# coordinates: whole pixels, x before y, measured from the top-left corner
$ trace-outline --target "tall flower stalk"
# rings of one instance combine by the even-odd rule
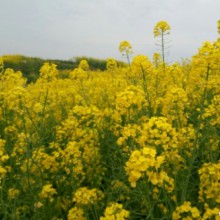
[[[166,63],[165,56],[166,50],[167,48],[168,50],[170,41],[169,43],[167,36],[168,35],[170,34],[171,27],[169,25],[166,21],[159,21],[154,28],[154,37],[158,39],[158,42],[156,42],[156,46],[158,46],[160,48],[162,57],[163,65],[164,73],[165,71]]]

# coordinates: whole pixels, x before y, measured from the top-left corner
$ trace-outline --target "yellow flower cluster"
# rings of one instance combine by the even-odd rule
[[[123,205],[118,203],[111,203],[106,209],[105,208],[104,217],[100,217],[100,220],[124,220],[128,218],[129,216],[129,211],[128,211],[124,209],[123,210]]]
[[[152,184],[157,186],[161,188],[164,187],[167,191],[168,193],[172,193],[174,189],[174,179],[168,176],[167,172],[163,171],[158,172],[152,171],[147,171],[147,173],[146,173],[149,179]],[[160,162],[161,161],[157,162],[160,163]]]
[[[156,150],[152,148],[148,147],[145,147],[141,150],[134,150],[131,154],[130,158],[129,159],[126,163],[126,169],[125,167],[126,172],[129,177],[129,182],[130,182],[132,187],[136,187],[136,182],[141,178],[142,174],[142,172],[146,172],[149,167],[154,167],[155,163]],[[163,160],[160,161],[163,162]],[[160,163],[159,166],[160,168]]]
[[[206,220],[211,219],[220,220],[220,208],[216,208],[210,209],[207,205],[205,208],[206,210],[202,218],[202,220]]]
[[[120,137],[118,138],[117,143],[125,152],[129,152],[133,149],[135,148],[135,143],[137,140],[138,134],[140,133],[141,127],[139,125],[135,124],[128,124],[128,125],[123,127],[120,131]],[[129,147],[128,145],[127,141],[128,143],[129,141]]]
[[[39,169],[41,173],[45,173],[45,174],[49,172],[50,174],[50,175],[56,172],[57,172],[59,165],[57,161],[56,162],[56,158],[59,154],[58,155],[58,151],[56,155],[51,154],[51,155],[45,152],[45,148],[42,148],[42,147],[35,151],[33,151],[33,159],[34,157],[33,165],[31,168],[32,172],[34,172],[37,174],[39,171]],[[23,170],[24,172],[27,170]]]
[[[216,163],[204,163],[202,167],[199,170],[200,183],[199,194],[199,200],[202,202],[207,202],[211,201],[217,204],[220,204],[220,162]]]
[[[117,63],[115,59],[113,58],[108,58],[107,61],[106,67],[107,71],[113,71],[117,69]]]
[[[82,158],[82,152],[80,151],[80,147],[76,142],[72,141],[68,142],[68,143],[66,147],[61,153],[63,161],[61,162],[62,166],[67,174],[74,178],[78,180],[78,183],[80,183],[84,180],[85,176],[85,175]]]
[[[39,198],[42,199],[49,199],[50,202],[53,202],[54,201],[54,197],[57,193],[57,192],[55,188],[53,188],[52,184],[47,184],[43,186],[42,190],[39,194]]]
[[[132,48],[131,44],[127,41],[122,41],[119,46],[119,51],[122,53],[128,54],[132,53]]]
[[[10,172],[10,166],[5,166],[5,162],[8,162],[6,161],[10,158],[9,157],[5,150],[5,140],[1,139],[0,140],[0,181],[3,176],[4,178],[6,174],[9,170]]]
[[[0,78],[1,80],[0,86],[1,90],[1,94],[2,96],[2,92],[7,92],[8,89],[12,89],[16,87],[23,86],[24,86],[27,80],[24,78],[23,77],[21,72],[19,71],[15,72],[13,69],[7,68],[4,72],[4,73],[0,75],[2,77]]]
[[[196,207],[192,207],[190,202],[187,201],[182,204],[182,205],[177,207],[175,211],[173,212],[172,217],[173,220],[192,220],[201,219],[200,217],[200,213],[198,209]]]
[[[152,68],[152,64],[147,56],[142,55],[138,55],[134,57],[132,62],[131,65],[132,70],[136,76],[140,75],[141,76],[144,74],[145,75],[149,74],[149,71],[151,74]]]
[[[88,60],[81,60],[79,64],[79,68],[85,71],[89,70],[89,65],[87,61]]]
[[[84,178],[87,178],[87,181],[92,182],[96,182],[101,181],[103,170],[101,166],[101,161],[99,148],[97,127],[99,126],[99,121],[101,124],[101,114],[96,107],[90,107],[75,106],[69,113],[68,118],[62,122],[62,125],[57,127],[57,141],[62,147],[62,145],[66,146],[64,150],[60,150],[62,157],[62,165],[66,172],[75,178],[79,176],[79,182],[82,182]]]
[[[138,141],[141,146],[143,147],[147,145],[151,145],[157,147],[162,147],[163,151],[169,150],[169,151],[178,147],[178,141],[177,137],[178,135],[175,128],[172,127],[172,126],[168,121],[166,117],[151,117],[148,122],[143,124],[140,137]]]
[[[160,172],[159,169],[164,162],[165,158],[164,156],[156,156],[156,151],[154,148],[150,147],[144,147],[143,149],[139,150],[134,150],[131,154],[130,158],[129,159],[126,163],[126,169],[125,167],[126,172],[129,177],[128,179],[132,187],[136,187],[136,184],[138,180],[142,177],[147,176],[149,181],[150,182],[154,185],[159,187],[163,187],[163,185],[168,192],[172,192],[174,189],[174,180],[168,176],[166,172],[162,170]]]
[[[162,112],[162,114],[168,118],[170,122],[174,122],[174,120],[176,120],[175,122],[178,128],[179,126],[180,128],[186,125],[188,120],[187,118],[188,116],[185,112],[186,108],[190,107],[189,106],[189,104],[187,94],[184,90],[183,88],[173,87],[172,85],[172,88],[167,90],[166,94],[165,94],[164,98],[161,98],[161,102],[163,103]]]
[[[153,61],[145,55],[137,55],[129,64],[119,67],[113,57],[107,60],[106,71],[92,71],[87,61],[81,61],[78,67],[68,73],[58,70],[55,64],[45,63],[40,70],[40,76],[34,83],[27,83],[21,72],[6,68],[0,63],[0,219],[41,219],[45,217],[49,219],[164,219],[187,219],[218,219],[220,200],[220,163],[219,159],[220,145],[219,131],[220,127],[220,38],[213,42],[205,42],[191,60],[185,60],[181,63],[166,64],[164,55],[154,54]],[[155,26],[155,38],[169,34],[170,26],[163,20]],[[129,42],[125,41],[120,44],[120,51],[127,56],[128,62],[132,48]]]
[[[9,157],[6,152],[5,149],[5,143],[6,141],[2,139],[0,139],[0,163],[3,163],[9,159]]]
[[[10,188],[8,191],[8,195],[9,199],[15,199],[19,196],[20,192],[20,190],[14,188]]]
[[[69,78],[73,80],[74,80],[78,79],[82,81],[82,80],[86,80],[88,78],[88,74],[87,71],[86,71],[81,68],[75,68],[74,70],[69,73]],[[86,70],[86,67],[85,68]]]
[[[179,130],[178,135],[178,140],[181,152],[183,153],[181,154],[185,154],[190,158],[192,156],[191,153],[194,149],[198,147],[198,145],[195,145],[195,130],[192,125],[188,125],[187,127],[184,127]]]
[[[161,55],[160,54],[156,52],[156,53],[153,54],[153,62],[156,68],[158,68],[162,60],[161,59]]]
[[[0,75],[3,71],[4,67],[3,59],[4,58],[0,57]]]
[[[115,99],[116,107],[116,111],[121,115],[125,115],[125,117],[129,120],[139,111],[143,110],[146,106],[146,100],[144,92],[139,88],[134,86],[129,86],[123,91],[116,94],[116,101]]]
[[[87,220],[87,218],[85,217],[83,209],[78,207],[74,207],[70,209],[68,213],[68,218],[66,219],[71,220]]]
[[[171,28],[167,22],[165,21],[159,21],[154,28],[154,36],[156,37],[162,35],[164,33],[170,33],[168,32]]]
[[[94,188],[93,189],[89,189],[86,187],[79,187],[74,194],[73,198],[73,202],[74,202],[79,205],[93,205],[95,204],[104,198],[104,195],[102,191],[98,189]]]
[[[138,139],[138,143],[139,143],[141,147],[145,147],[147,145],[154,146],[160,154],[166,158],[166,166],[171,166],[174,172],[175,169],[180,169],[182,165],[183,159],[180,154],[179,149],[178,133],[174,127],[169,123],[168,122],[167,118],[163,117],[152,117],[147,123],[143,123],[139,138]]]
[[[220,42],[218,39],[215,43],[214,41],[213,43],[208,41],[204,42],[202,46],[199,50],[198,54],[193,57],[193,63],[201,76],[206,76],[203,74],[206,74],[207,70],[207,66],[209,70],[214,70],[219,68],[219,64],[220,58],[219,59],[220,49]]]
[[[40,76],[43,80],[50,81],[56,79],[57,74],[58,72],[55,64],[53,64],[45,63],[40,69]]]
[[[205,113],[203,114],[203,118],[205,119],[209,119],[212,126],[216,126],[216,124],[219,128],[220,124],[220,114],[219,110],[220,106],[220,95],[215,95],[212,100],[210,105],[205,109]]]

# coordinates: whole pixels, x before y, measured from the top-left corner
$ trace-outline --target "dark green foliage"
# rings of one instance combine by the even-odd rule
[[[3,58],[4,65],[4,69],[9,68],[11,68],[16,71],[21,71],[24,77],[28,79],[28,83],[33,82],[37,81],[36,80],[39,76],[39,70],[42,65],[46,62],[52,63],[57,65],[57,68],[62,74],[61,78],[66,78],[68,74],[66,73],[78,67],[80,61],[84,59],[88,61],[91,70],[106,70],[106,60],[96,59],[97,58],[80,57],[76,57],[69,60],[47,59],[38,58],[34,57],[29,57],[21,55],[4,55]],[[117,61],[118,66],[125,66],[126,64],[120,61]]]
[[[46,62],[53,63],[57,65],[57,69],[60,70],[71,70],[77,67],[77,64],[72,61],[62,60],[56,60],[37,58],[33,57],[29,57],[21,55],[5,55],[4,57],[3,55],[4,66],[5,70],[7,68],[11,68],[15,70],[16,71],[21,71],[24,77],[28,78],[28,82],[35,82],[39,75],[39,70],[42,65]]]
[[[78,65],[79,64],[81,60],[87,60],[87,61],[89,64],[91,70],[99,70],[103,71],[106,70],[106,65],[107,61],[102,59],[93,58],[89,57],[75,57],[73,58],[74,62]],[[118,66],[121,67],[123,67],[127,64],[121,61],[116,61]]]

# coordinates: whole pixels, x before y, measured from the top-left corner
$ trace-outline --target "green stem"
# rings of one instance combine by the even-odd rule
[[[166,68],[165,63],[165,53],[164,40],[164,33],[163,31],[161,36],[162,46],[162,53],[163,65],[164,75],[165,73],[165,66]]]
[[[153,116],[152,115],[152,110],[150,97],[148,89],[147,82],[144,69],[143,68],[142,64],[140,64],[142,72],[143,80],[143,88],[146,95],[147,101],[148,101],[148,105],[149,117]]]
[[[197,151],[197,146],[199,143],[199,134],[202,122],[202,116],[204,112],[205,99],[207,91],[207,86],[209,78],[210,69],[210,65],[208,63],[206,74],[206,84],[201,98],[200,107],[200,113],[198,117],[198,122],[197,127],[195,133],[195,137],[193,145],[192,157],[190,158],[189,167],[188,165],[187,175],[185,179],[186,180],[183,189],[184,187],[183,192],[181,200],[184,201],[188,198],[185,197],[187,196],[186,193],[189,187],[189,184],[190,178],[192,174],[193,169],[196,158],[201,155],[202,150],[200,146],[198,146],[198,150]]]

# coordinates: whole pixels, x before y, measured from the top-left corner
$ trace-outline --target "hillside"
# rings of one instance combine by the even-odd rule
[[[27,78],[29,82],[33,82],[38,78],[39,74],[39,70],[42,65],[46,62],[52,63],[57,65],[57,69],[65,73],[76,68],[82,59],[84,59],[88,61],[91,70],[105,70],[106,68],[106,60],[96,59],[97,58],[81,57],[76,57],[72,59],[68,60],[50,59],[45,59],[34,57],[30,57],[22,55],[3,55],[4,68],[11,68],[15,70],[16,71],[20,71],[24,74],[22,75]],[[120,61],[117,61],[118,65],[122,66],[126,64]]]

